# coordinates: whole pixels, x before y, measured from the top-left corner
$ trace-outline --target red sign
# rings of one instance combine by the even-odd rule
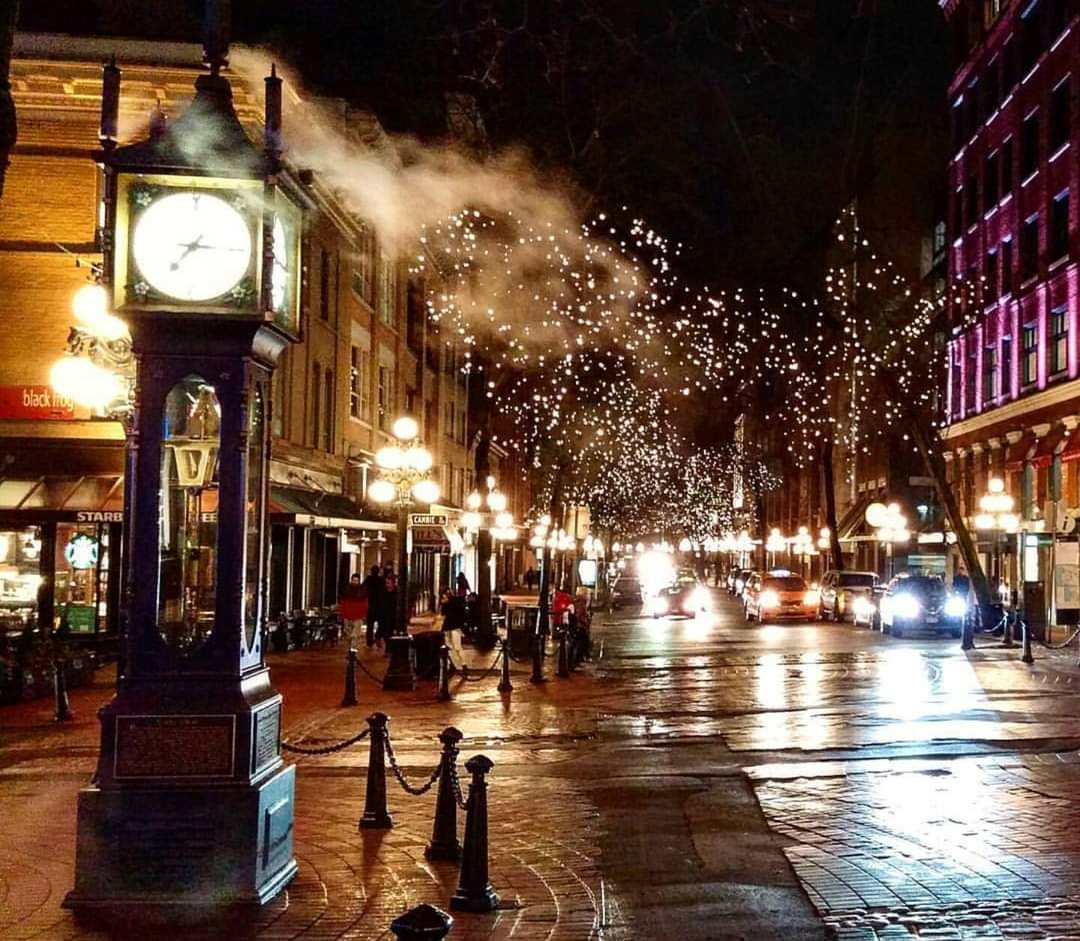
[[[50,386],[0,386],[0,419],[40,419],[53,420],[74,418],[74,401],[58,394]]]

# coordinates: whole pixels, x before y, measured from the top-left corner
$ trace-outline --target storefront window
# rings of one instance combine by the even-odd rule
[[[55,615],[58,629],[74,635],[95,633],[107,619],[108,577],[109,571],[109,542],[108,527],[94,524],[61,524],[57,528],[55,568]]]
[[[218,469],[221,408],[213,388],[199,377],[189,376],[172,388],[167,397],[164,412],[161,480],[159,590],[158,626],[163,638],[177,651],[193,650],[209,635],[213,627],[215,610],[219,488]]]
[[[263,556],[261,544],[263,505],[264,429],[264,401],[261,387],[255,387],[250,405],[246,489],[244,623],[247,649],[252,649],[259,621],[259,591]]]
[[[5,634],[18,634],[27,629],[35,629],[38,621],[38,596],[42,581],[40,566],[42,546],[40,527],[29,527],[24,529],[0,531],[0,629]]]

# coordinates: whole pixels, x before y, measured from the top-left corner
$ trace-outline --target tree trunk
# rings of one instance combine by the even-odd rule
[[[821,463],[823,492],[825,501],[826,524],[829,530],[830,552],[833,568],[838,571],[843,571],[844,563],[837,518],[833,460],[834,443],[830,433],[823,444],[820,457]]]
[[[481,526],[476,540],[477,562],[477,584],[475,588],[477,594],[476,643],[479,649],[488,650],[495,646],[495,634],[492,624],[491,599],[491,574],[492,536],[489,528]],[[475,450],[474,464],[476,489],[483,493],[482,486],[486,488],[486,480],[490,473],[490,438],[491,410],[487,409],[484,414]]]
[[[766,506],[764,493],[759,492],[755,494],[758,523],[758,532],[760,541],[759,552],[759,570],[765,571],[767,567],[767,555],[766,544],[768,531],[765,506]]]
[[[550,615],[549,594],[552,582],[551,571],[554,560],[554,553],[547,544],[545,539],[540,587],[539,606],[539,621],[540,643],[550,630],[549,619]],[[561,507],[564,483],[564,465],[560,460],[556,468],[549,508],[549,512],[552,522],[552,527],[557,528],[556,521],[561,518]]]

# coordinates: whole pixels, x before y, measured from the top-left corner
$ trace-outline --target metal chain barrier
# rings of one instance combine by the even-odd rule
[[[500,650],[496,655],[489,667],[482,672],[476,675],[472,675],[470,671],[462,672],[460,677],[463,681],[472,682],[483,680],[494,673],[499,667],[502,651]]]
[[[1044,649],[1064,649],[1072,645],[1073,643],[1080,634],[1080,627],[1078,627],[1066,640],[1060,643],[1048,643],[1035,639]]]
[[[393,773],[398,782],[405,791],[414,796],[419,796],[425,794],[431,789],[438,778],[441,768],[441,760],[435,767],[424,784],[419,786],[411,784],[398,764],[388,731],[386,731],[384,740],[387,756]]]
[[[365,739],[370,734],[370,729],[365,729],[357,735],[345,741],[324,747],[307,748],[282,741],[281,745],[282,749],[291,753],[314,756],[331,754],[345,749]]]
[[[468,810],[468,805],[467,800],[463,797],[456,760],[450,767],[450,779],[455,800],[461,810]]]
[[[358,656],[356,662],[361,671],[372,681],[381,687],[382,687],[384,681],[382,677],[379,677],[372,673]]]

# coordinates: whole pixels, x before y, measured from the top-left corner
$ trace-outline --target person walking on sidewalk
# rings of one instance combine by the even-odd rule
[[[378,565],[372,565],[369,573],[362,583],[366,593],[368,604],[365,618],[366,628],[366,645],[370,648],[374,646],[376,641],[376,625],[379,620],[381,613],[383,582]]]
[[[397,576],[393,569],[392,565],[388,563],[383,567],[382,580],[381,601],[378,619],[378,633],[385,644],[394,633],[396,628],[396,617],[399,586]],[[405,627],[407,633],[407,621]]]
[[[357,632],[366,619],[369,611],[369,601],[367,588],[361,582],[359,573],[353,573],[339,599],[339,611],[344,627],[344,635],[350,649],[354,649]]]
[[[459,572],[456,579],[456,594],[460,597],[464,598],[470,593],[471,589],[468,579],[464,572]]]
[[[449,650],[451,664],[454,669],[462,674],[466,672],[462,654],[461,638],[465,620],[464,609],[464,598],[454,595],[448,588],[443,590],[440,601],[439,616],[440,627],[445,643]]]

